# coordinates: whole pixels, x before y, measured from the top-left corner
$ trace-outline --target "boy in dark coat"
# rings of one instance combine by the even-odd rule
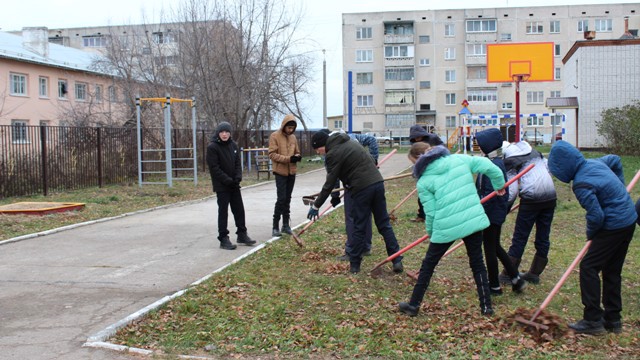
[[[566,141],[560,140],[554,144],[550,152],[548,164],[551,173],[564,183],[572,182],[572,189],[581,206],[586,210],[586,237],[592,241],[591,245],[580,264],[580,285],[582,301],[584,308],[582,320],[569,325],[576,333],[599,335],[607,331],[617,333],[622,332],[621,312],[622,308],[621,289],[621,273],[629,245],[634,233],[637,217],[634,204],[624,185],[624,178],[620,158],[615,155],[608,155],[598,159],[585,159],[579,150]],[[604,306],[604,310],[600,307],[601,301]],[[600,278],[602,272],[602,283]]]
[[[428,144],[432,147],[443,144],[442,140],[435,134],[429,133],[425,128],[418,124],[411,126],[410,130],[409,139],[410,143],[423,142]],[[418,198],[418,212],[415,218],[409,221],[416,222],[424,222],[425,214],[423,206]]]
[[[218,237],[221,249],[232,250],[236,249],[236,245],[230,242],[228,227],[228,208],[231,207],[237,229],[237,242],[249,246],[257,243],[248,236],[245,221],[245,213],[240,188],[240,183],[242,179],[242,173],[240,151],[237,145],[231,138],[231,125],[227,122],[221,122],[218,126],[207,149],[206,159],[209,168],[214,192],[216,193],[218,208]]]
[[[349,215],[352,217],[354,227],[351,247],[347,249],[350,260],[350,272],[354,274],[359,272],[363,254],[365,250],[365,227],[367,223],[367,217],[373,215],[378,232],[383,236],[387,252],[389,256],[400,250],[396,237],[392,228],[386,206],[384,182],[383,178],[369,153],[358,143],[354,141],[345,133],[335,133],[330,136],[325,132],[321,131],[314,134],[312,138],[312,146],[319,155],[326,154],[326,163],[327,175],[326,180],[319,195],[311,206],[307,216],[311,221],[318,218],[318,210],[329,196],[338,179],[344,184],[345,192],[350,192],[352,207]],[[397,273],[403,272],[402,255],[393,260],[393,271]]]
[[[485,258],[490,286],[491,295],[501,295],[502,291],[499,280],[498,259],[504,265],[507,274],[511,278],[512,290],[519,293],[525,288],[526,282],[520,278],[518,271],[503,248],[500,243],[501,229],[508,213],[508,188],[505,196],[495,197],[483,204],[486,215],[489,219],[490,225],[482,231]],[[499,129],[491,128],[476,133],[476,140],[483,154],[492,161],[492,163],[501,169],[506,183],[506,171],[501,152],[503,138]],[[490,194],[495,190],[487,176],[479,173],[476,180],[476,186],[481,199]]]

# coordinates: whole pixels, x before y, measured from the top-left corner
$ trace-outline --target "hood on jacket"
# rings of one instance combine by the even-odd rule
[[[449,151],[444,145],[438,145],[431,148],[418,158],[414,166],[413,173],[413,178],[419,178],[428,166],[436,160],[443,157],[451,155]]]
[[[216,141],[222,142],[223,141],[219,139],[219,133],[223,131],[226,131],[231,133],[232,129],[232,128],[229,122],[224,121],[220,123],[219,123],[211,138],[211,142]],[[231,140],[232,136],[228,139]]]
[[[511,143],[507,146],[502,148],[503,152],[505,158],[527,155],[531,153],[532,151],[530,144],[525,141],[521,141],[516,143]]]
[[[284,133],[284,129],[285,127],[288,123],[293,122],[293,126],[294,124],[296,127],[294,130],[297,129],[297,125],[296,119],[294,115],[292,114],[289,114],[285,115],[281,123],[279,130]]]
[[[348,134],[341,132],[335,131],[331,133],[330,134],[326,140],[325,151],[328,152],[336,146],[343,143],[350,141],[351,141],[351,139]]]
[[[422,137],[423,139],[421,141],[425,142],[432,146],[442,145],[443,143],[441,139],[437,135],[430,133],[420,125],[415,125],[411,126],[410,130],[409,137],[410,142],[415,142],[418,137]]]
[[[549,171],[557,178],[564,183],[568,183],[573,180],[577,171],[586,161],[586,160],[580,151],[572,145],[566,141],[558,140],[552,147],[548,159],[548,163]]]
[[[487,155],[496,150],[502,148],[503,138],[502,134],[499,129],[495,128],[489,128],[489,129],[482,131],[476,133],[476,140],[479,146],[483,153]]]

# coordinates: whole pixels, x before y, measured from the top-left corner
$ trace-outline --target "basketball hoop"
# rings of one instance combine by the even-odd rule
[[[529,80],[530,76],[530,74],[526,74],[522,73],[524,74],[513,74],[512,77],[513,81],[517,83],[522,82],[526,82]]]

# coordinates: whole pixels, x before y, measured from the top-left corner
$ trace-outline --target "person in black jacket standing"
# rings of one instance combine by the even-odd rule
[[[429,133],[425,128],[418,124],[411,126],[410,131],[409,140],[411,144],[418,142],[423,142],[428,144],[432,147],[439,145],[443,145],[443,141],[435,134]],[[418,212],[415,218],[409,221],[416,222],[424,222],[425,218],[425,214],[423,206],[418,198]]]
[[[318,218],[318,210],[330,195],[338,178],[344,185],[345,191],[350,193],[352,204],[349,215],[353,220],[354,227],[351,247],[346,249],[350,262],[350,273],[355,274],[360,271],[360,267],[366,244],[365,237],[365,227],[372,214],[378,231],[384,239],[388,256],[394,254],[400,250],[396,237],[392,228],[386,206],[384,181],[372,157],[358,142],[354,141],[345,133],[336,133],[329,135],[323,131],[319,131],[312,136],[312,146],[319,155],[326,154],[326,167],[327,173],[326,180],[319,195],[311,206],[307,216],[310,221]],[[398,256],[393,262],[393,271],[399,273],[403,271],[402,256]]]
[[[231,125],[227,122],[221,122],[218,126],[207,149],[206,159],[209,168],[214,192],[216,193],[218,208],[218,238],[220,242],[220,248],[227,250],[236,250],[236,245],[230,242],[228,226],[228,208],[231,207],[237,229],[237,242],[250,246],[257,243],[248,236],[245,221],[245,215],[243,202],[240,189],[240,183],[242,179],[241,155],[239,147],[231,138]]]

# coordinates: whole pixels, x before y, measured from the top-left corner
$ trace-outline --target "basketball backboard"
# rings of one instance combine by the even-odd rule
[[[513,75],[529,75],[528,82],[554,81],[554,42],[537,42],[531,43],[487,44],[487,82],[491,83],[496,82],[513,82]]]

